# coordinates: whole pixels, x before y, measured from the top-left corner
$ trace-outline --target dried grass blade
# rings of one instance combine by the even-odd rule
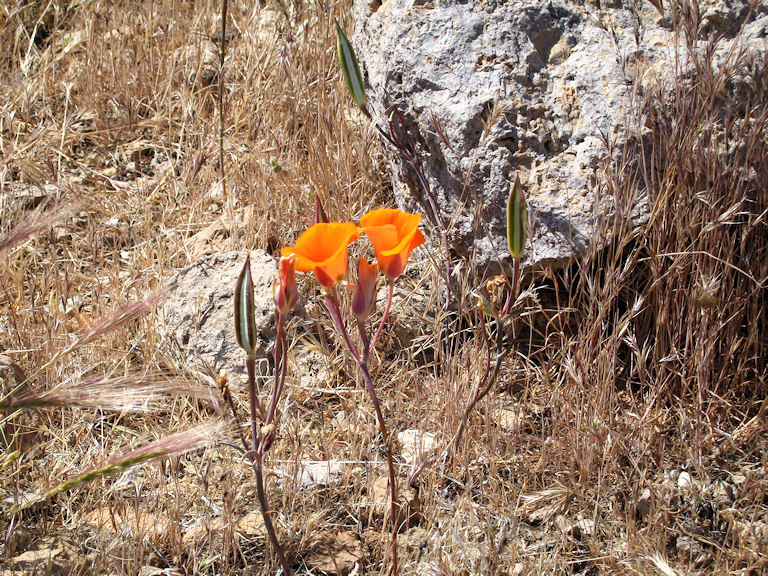
[[[192,428],[175,433],[115,457],[99,467],[87,469],[49,491],[15,506],[1,515],[8,518],[56,494],[65,492],[79,485],[115,472],[124,470],[133,466],[152,460],[190,451],[210,444],[221,430],[221,423],[205,423]]]

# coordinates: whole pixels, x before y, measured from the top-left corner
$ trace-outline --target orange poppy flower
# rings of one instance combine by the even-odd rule
[[[313,271],[321,284],[326,288],[330,288],[346,276],[348,254],[347,251],[349,244],[357,239],[359,235],[359,228],[351,222],[343,223],[332,222],[315,224],[304,232],[297,240],[296,245],[282,248],[281,253],[283,257],[295,256],[295,270],[303,272]]]
[[[391,279],[396,278],[402,274],[411,251],[426,240],[418,227],[422,217],[419,213],[412,214],[395,209],[378,209],[369,212],[361,218],[360,223],[363,230],[372,242],[380,268],[385,275]]]

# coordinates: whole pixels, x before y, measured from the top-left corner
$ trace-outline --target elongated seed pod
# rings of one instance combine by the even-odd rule
[[[238,344],[244,349],[248,358],[252,359],[255,355],[257,336],[256,331],[255,310],[252,277],[250,267],[250,256],[249,254],[237,281],[234,298],[234,310],[235,332]]]
[[[515,260],[520,261],[523,257],[527,235],[527,206],[525,196],[519,181],[519,175],[516,174],[515,180],[507,201],[506,215],[507,223],[507,234],[508,246],[510,253]]]
[[[336,22],[337,42],[337,52],[346,84],[351,95],[357,104],[364,110],[366,110],[366,97],[363,79],[354,50],[339,24]]]

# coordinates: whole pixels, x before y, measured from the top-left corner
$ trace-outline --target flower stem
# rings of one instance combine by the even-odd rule
[[[367,363],[368,358],[376,343],[388,318],[393,297],[394,280],[389,280],[388,291],[384,312],[375,335],[364,350],[363,361]]]
[[[252,461],[256,478],[257,494],[261,511],[265,526],[270,542],[276,553],[285,575],[290,576],[291,570],[277,537],[271,518],[263,480],[263,473],[262,464],[263,454],[256,453],[252,457]]]
[[[358,365],[363,361],[357,350],[343,322],[336,297],[335,288],[332,288],[325,296],[326,307],[336,328],[342,336],[353,358]]]
[[[259,421],[265,417],[263,409],[258,401],[255,377],[255,360],[250,356],[246,361],[248,376],[248,388],[250,397],[251,419],[251,450],[245,454],[252,463],[256,480],[257,494],[260,508],[265,527],[271,544],[276,553],[285,575],[290,576],[291,570],[277,536],[271,517],[263,477],[263,460],[274,436],[274,432],[263,434]],[[271,398],[268,411],[266,415],[265,425],[271,424],[275,414],[285,376],[285,367],[287,360],[284,325],[285,316],[276,310],[277,333],[274,356],[274,379]]]
[[[398,567],[397,541],[398,521],[397,496],[397,486],[390,439],[388,430],[384,420],[379,401],[366,363],[359,361],[358,366],[365,382],[367,391],[372,401],[376,415],[380,433],[383,439],[386,454],[389,478],[390,500],[391,540],[392,572],[393,576],[397,576],[399,572]]]

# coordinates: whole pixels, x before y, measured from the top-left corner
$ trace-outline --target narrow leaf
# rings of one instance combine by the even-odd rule
[[[250,255],[248,255],[242,270],[237,281],[234,298],[234,308],[235,330],[237,342],[244,350],[249,358],[253,358],[255,354],[256,344],[257,339],[256,334],[255,309],[254,302],[253,286],[250,265]]]
[[[509,250],[514,260],[520,261],[523,257],[527,235],[527,206],[524,194],[519,181],[519,175],[516,174],[514,185],[508,197],[506,214],[507,224],[507,237]]]
[[[357,104],[364,110],[366,110],[366,97],[363,79],[353,47],[337,22],[336,24],[337,40],[337,52],[346,84],[351,95]]]

